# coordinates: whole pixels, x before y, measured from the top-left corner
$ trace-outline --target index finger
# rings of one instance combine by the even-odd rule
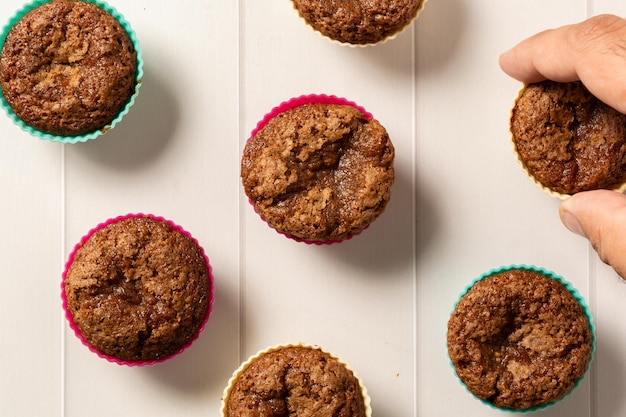
[[[608,105],[623,113],[626,113],[626,20],[612,15],[599,15],[579,23],[541,32],[523,41],[513,48],[500,56],[500,65],[504,72],[523,82],[530,83],[548,79],[560,82],[580,80],[595,96]]]
[[[500,56],[499,63],[503,71],[513,78],[526,83],[540,82],[548,79],[559,82],[566,82],[579,80],[574,63],[575,60],[571,50],[567,45],[571,26],[564,26],[557,29],[546,30],[524,40],[517,45]]]

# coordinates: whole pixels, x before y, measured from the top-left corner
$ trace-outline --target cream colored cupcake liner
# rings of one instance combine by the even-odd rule
[[[568,199],[571,195],[557,192],[546,186],[536,179],[528,169],[518,153],[513,132],[512,131],[512,121],[514,109],[525,90],[529,84],[525,83],[520,88],[509,113],[509,131],[513,154],[516,160],[526,177],[539,189],[552,197],[562,200]],[[622,193],[626,190],[626,182],[625,182],[610,190]]]
[[[352,373],[358,382],[364,402],[365,414],[366,417],[372,417],[371,399],[363,382],[358,376],[354,370],[338,357],[316,345],[312,345],[300,342],[296,343],[279,344],[263,349],[252,355],[240,365],[238,369],[233,372],[223,393],[221,400],[220,417],[226,417],[226,407],[230,394],[239,378],[246,369],[255,361],[262,356],[266,354],[286,348],[293,347],[301,347],[318,350],[327,354],[332,358],[337,361]]]
[[[396,32],[379,41],[374,43],[360,44],[354,44],[346,42],[342,42],[329,37],[325,35],[313,27],[302,17],[292,1],[292,7],[298,17],[306,26],[310,28],[321,37],[334,43],[339,45],[344,46],[355,48],[364,48],[383,44],[389,41],[394,39],[400,35],[408,29],[418,18],[425,5],[428,0],[422,0],[414,16],[406,25]]]

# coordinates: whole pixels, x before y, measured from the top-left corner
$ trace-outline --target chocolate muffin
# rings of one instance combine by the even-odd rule
[[[273,348],[254,356],[236,371],[227,388],[223,400],[222,413],[223,417],[250,417],[255,416],[280,417],[303,417],[307,416],[326,417],[362,417],[369,416],[369,398],[359,379],[341,361],[318,348],[298,345],[290,345]]]
[[[362,111],[350,105],[345,105],[313,102],[290,108],[275,115],[249,139],[245,146],[241,166],[241,174],[245,192],[258,213],[270,226],[294,238],[314,242],[341,241],[362,231],[383,212],[389,200],[394,177],[394,148],[385,129],[375,119],[366,117]]]
[[[538,270],[521,268],[499,270],[476,282],[460,299],[448,323],[447,339],[449,356],[459,378],[475,396],[499,408],[522,410],[545,406],[560,399],[570,392],[586,372],[591,358],[593,338],[590,320],[581,304],[562,283],[545,275]]]
[[[521,162],[531,176],[544,187],[557,193],[569,195],[582,191],[598,189],[616,189],[626,182],[626,116],[606,105],[591,94],[581,82],[560,83],[549,81],[526,85],[513,107],[511,121],[511,130],[515,147]]]
[[[126,362],[162,360],[180,351],[195,339],[208,316],[212,299],[212,280],[210,267],[204,253],[195,240],[180,228],[161,218],[144,215],[129,215],[104,223],[89,234],[79,243],[70,257],[64,276],[65,307],[78,335],[99,353]]]
[[[418,15],[426,0],[347,0],[343,1],[309,0],[292,0],[295,8],[303,19],[314,29],[326,36],[339,42],[357,45],[376,44],[396,34],[406,27]]]
[[[36,7],[24,15],[9,31],[3,46],[0,58],[0,84],[4,98],[18,118],[28,125],[40,131],[54,135],[73,136],[104,129],[118,114],[135,91],[137,68],[137,53],[126,31],[115,18],[95,4],[70,0],[54,0]]]

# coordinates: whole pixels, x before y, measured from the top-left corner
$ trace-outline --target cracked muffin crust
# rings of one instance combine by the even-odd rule
[[[364,389],[356,376],[342,362],[319,348],[299,345],[290,345],[273,348],[256,355],[235,372],[223,399],[223,417],[250,417],[255,416],[276,417],[367,417]]]
[[[127,32],[114,17],[94,4],[72,0],[54,0],[35,8],[24,15],[9,31],[3,46],[0,58],[0,82],[3,96],[13,111],[23,122],[40,131],[56,135],[75,136],[103,129],[115,118],[133,94],[136,84],[137,54]]]
[[[194,239],[178,230],[169,222],[150,216],[139,215],[122,218],[95,230],[75,251],[66,270],[64,285],[67,309],[73,322],[84,339],[100,353],[126,361],[150,361],[163,359],[178,352],[196,337],[208,314],[212,295],[209,266],[203,252]]]
[[[475,396],[500,408],[525,409],[546,405],[558,400],[570,392],[587,370],[592,351],[592,332],[590,323],[582,306],[563,284],[536,271],[523,269],[511,269],[496,273],[476,282],[461,298],[449,320],[447,340],[449,355],[458,377]]]
[[[323,0],[292,0],[294,7],[302,18],[314,29],[328,37],[342,43],[358,45],[374,44],[382,41],[399,32],[404,28],[415,18],[426,0],[380,0],[376,1],[362,0],[329,1]]]
[[[385,129],[375,120],[367,117],[358,109],[349,105],[321,103],[307,103],[284,111],[274,116],[247,141],[244,150],[241,165],[241,176],[245,192],[258,213],[270,226],[287,235],[298,239],[315,242],[340,241],[359,233],[383,212],[389,200],[394,177],[394,148]]]
[[[592,95],[581,82],[561,83],[547,81],[527,85],[520,94],[512,111],[511,130],[515,147],[520,161],[531,176],[543,186],[555,192],[565,195],[569,195],[582,191],[597,189],[616,189],[626,182],[626,116],[606,105]]]

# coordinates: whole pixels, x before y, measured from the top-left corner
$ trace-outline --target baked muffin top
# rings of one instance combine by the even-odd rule
[[[394,177],[394,148],[385,129],[376,120],[366,118],[359,110],[349,105],[323,104],[304,104],[281,113],[269,120],[245,145],[241,166],[241,174],[245,192],[261,217],[275,229],[297,238],[315,241],[341,240],[362,230],[383,212],[389,199]]]
[[[448,351],[457,374],[470,391],[478,397],[502,408],[525,409],[548,404],[561,398],[568,393],[586,372],[592,352],[592,335],[588,319],[581,305],[561,283],[532,270],[514,269],[490,276],[476,283],[459,301],[448,323]]]
[[[330,38],[343,43],[358,44],[372,44],[377,43],[402,30],[417,14],[424,0],[349,0],[337,1],[315,0],[292,0],[295,8],[306,22],[317,31]]]
[[[148,217],[131,217],[110,224],[94,232],[75,253],[64,280],[64,288],[68,308],[74,322],[85,339],[100,352],[126,361],[146,361],[164,358],[178,351],[196,336],[205,318],[210,300],[210,284],[208,268],[202,251],[192,238],[172,229],[169,223]]]
[[[237,378],[226,400],[225,417],[250,417],[254,416],[275,417],[365,417],[364,399],[359,381],[349,369],[327,353],[319,349],[297,346],[282,348],[265,353],[251,362]]]
[[[4,97],[17,116],[27,124],[38,130],[55,135],[74,136],[105,128],[117,115],[135,91],[137,65],[136,52],[126,31],[110,14],[91,3],[68,0],[55,0],[37,7],[23,16],[8,33],[0,57],[0,83]]]
[[[512,113],[511,130],[516,149],[520,159],[530,174],[545,187],[558,193],[570,195],[580,191],[616,188],[626,180],[626,116],[606,105],[592,95],[581,82],[561,83],[547,81],[527,85],[516,102]]]

